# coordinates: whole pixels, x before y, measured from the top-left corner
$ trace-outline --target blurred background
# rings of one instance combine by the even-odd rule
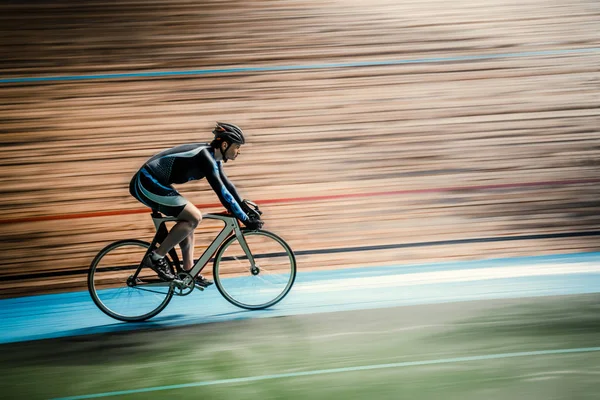
[[[36,399],[124,390],[116,398],[146,398],[321,399],[594,399],[599,391],[600,193],[600,3],[594,0],[453,1],[343,0],[82,1],[3,1],[0,5],[0,307],[0,397]],[[249,137],[240,157],[224,168],[243,196],[257,202],[264,212],[266,228],[282,236],[296,252],[299,278],[288,298],[272,310],[253,314],[229,307],[213,287],[197,296],[197,301],[176,299],[162,315],[144,324],[122,324],[100,313],[86,293],[86,274],[94,255],[107,244],[125,238],[151,239],[155,231],[148,211],[127,193],[129,181],[142,164],[155,153],[182,143],[211,141],[215,121],[238,123]],[[224,210],[206,181],[176,187],[205,213]],[[221,225],[205,220],[196,231],[196,257],[209,244]],[[27,296],[63,292],[67,295]]]
[[[268,229],[280,233],[299,254],[300,269],[313,269],[455,259],[575,252],[598,249],[600,142],[599,50],[600,30],[597,1],[527,1],[512,3],[493,1],[420,2],[333,0],[329,1],[83,2],[57,1],[3,2],[1,15],[0,180],[0,290],[3,297],[83,288],[86,269],[95,254],[110,241],[125,238],[151,239],[154,230],[147,211],[128,194],[128,181],[146,159],[165,148],[184,143],[210,141],[215,120],[240,124],[250,138],[240,158],[225,169],[243,196],[262,204]],[[205,212],[222,210],[206,181],[181,185],[178,189]],[[197,240],[197,255],[209,242],[218,226],[202,223]]]

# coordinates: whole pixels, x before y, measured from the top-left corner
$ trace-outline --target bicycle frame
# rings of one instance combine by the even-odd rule
[[[198,259],[190,271],[185,271],[195,278],[201,272],[224,241],[234,232],[240,244],[250,263],[250,268],[255,268],[255,263],[254,258],[246,242],[236,218],[232,216],[224,214],[212,214],[203,214],[203,218],[210,219],[220,220],[224,222],[224,227],[208,247]],[[152,251],[156,246],[156,244],[162,241],[168,232],[165,226],[165,222],[174,222],[179,221],[173,217],[164,217],[153,213],[152,218],[157,232],[148,251]],[[134,275],[136,279],[141,269],[141,263],[140,266]],[[170,285],[172,282],[164,282],[163,285]],[[177,263],[178,272],[180,272],[179,262]],[[177,279],[173,281],[175,284],[180,283]],[[175,253],[174,248],[171,253]]]

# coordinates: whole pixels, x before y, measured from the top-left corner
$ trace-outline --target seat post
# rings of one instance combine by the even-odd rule
[[[156,210],[152,210],[151,217],[154,219],[162,218],[162,214],[158,211]]]

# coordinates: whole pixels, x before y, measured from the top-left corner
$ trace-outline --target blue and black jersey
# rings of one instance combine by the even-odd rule
[[[180,145],[159,153],[149,159],[133,178],[130,184],[130,193],[141,202],[151,208],[171,216],[178,216],[188,202],[173,188],[171,184],[181,184],[193,180],[206,179],[219,198],[224,207],[242,221],[247,221],[248,217],[240,207],[242,201],[235,187],[229,180],[223,170],[222,161],[216,161],[213,150],[208,143],[197,143]]]

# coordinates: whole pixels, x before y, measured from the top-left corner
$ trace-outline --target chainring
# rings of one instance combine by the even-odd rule
[[[173,282],[174,294],[178,296],[186,296],[190,294],[194,290],[195,286],[195,282],[193,277],[189,273],[185,272],[179,272],[177,275],[177,282]]]

